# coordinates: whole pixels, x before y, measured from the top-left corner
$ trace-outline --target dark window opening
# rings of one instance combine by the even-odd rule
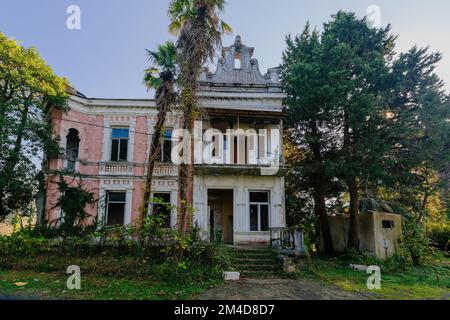
[[[250,192],[250,231],[269,231],[269,192]]]
[[[75,188],[69,187],[64,192],[64,196],[66,204],[66,206],[68,205],[70,206],[71,201],[75,200]],[[65,223],[68,224],[73,227],[74,226],[76,221],[72,218],[74,217],[67,216],[66,212],[65,212],[63,206],[61,209],[61,223]]]
[[[268,203],[269,202],[268,193],[269,192],[251,192],[250,195],[250,202]]]
[[[388,220],[382,220],[382,225],[383,229],[393,229],[395,228],[395,224],[394,221]]]
[[[214,226],[215,225],[214,218],[214,210],[211,209],[210,212],[210,242],[214,242],[215,241],[215,237]]]
[[[172,147],[172,131],[171,129],[167,129],[166,131],[165,129],[164,135],[161,139],[161,143],[160,148],[158,159],[163,163],[172,163],[171,157]]]
[[[154,199],[152,207],[152,214],[156,216],[160,219],[161,219],[161,226],[165,228],[170,228],[171,226],[171,197],[170,193],[155,193],[153,199],[154,197]]]
[[[67,159],[67,170],[74,171],[75,169],[75,165],[78,158],[79,152],[79,145],[80,141],[79,136],[79,132],[75,129],[69,129],[69,131],[67,137],[66,153]]]
[[[163,152],[163,157],[162,161],[165,163],[171,163],[171,159],[172,143],[172,130],[166,130],[164,135],[163,148],[162,146]]]
[[[125,128],[125,129],[114,128],[112,131],[112,135],[111,156],[111,161],[120,162],[126,162],[128,159],[128,145],[129,133],[129,129]]]
[[[250,231],[258,231],[258,205],[250,205]]]
[[[211,140],[212,146],[212,155],[210,156],[215,157],[216,157],[216,137],[214,136],[213,135]]]
[[[111,191],[107,193],[107,213],[106,226],[124,226],[124,220],[126,200],[126,192],[113,192]]]
[[[268,213],[269,209],[268,205],[260,205],[260,211],[261,227],[260,225],[261,231],[267,231],[269,230],[269,226]]]

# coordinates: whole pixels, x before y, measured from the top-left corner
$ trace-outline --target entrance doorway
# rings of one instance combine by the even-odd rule
[[[233,190],[225,189],[210,189],[208,192],[208,213],[209,231],[210,241],[215,242],[213,241],[222,242],[228,244],[233,244],[233,209],[234,203],[233,194]]]

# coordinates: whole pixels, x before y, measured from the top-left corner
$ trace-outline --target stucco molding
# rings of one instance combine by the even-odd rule
[[[134,159],[134,147],[136,123],[136,116],[132,115],[127,116],[123,115],[105,114],[104,117],[103,141],[102,156],[102,162],[110,162],[111,149],[112,139],[112,129],[115,127],[128,127],[130,132],[129,133],[129,138],[127,158],[127,162],[133,163]]]
[[[259,64],[257,59],[253,58],[254,48],[243,44],[240,35],[236,36],[234,44],[228,47],[223,47],[221,56],[218,61],[216,71],[213,73],[206,71],[202,73],[200,80],[207,83],[251,85],[279,86],[281,68],[270,68],[266,74],[262,75],[259,68]]]

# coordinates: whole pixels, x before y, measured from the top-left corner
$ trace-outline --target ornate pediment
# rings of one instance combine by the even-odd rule
[[[264,75],[262,75],[259,69],[258,60],[253,57],[254,48],[244,45],[239,35],[235,38],[235,42],[232,46],[223,48],[221,56],[218,61],[218,64],[215,73],[211,73],[207,71],[204,72],[201,77],[201,81],[206,83],[245,86],[247,85],[280,86],[280,68],[272,68]]]

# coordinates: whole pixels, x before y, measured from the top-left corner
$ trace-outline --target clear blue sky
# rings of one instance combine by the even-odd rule
[[[21,41],[24,46],[35,46],[58,75],[67,77],[74,86],[89,97],[130,98],[142,98],[149,97],[142,83],[142,74],[147,64],[144,48],[153,49],[160,43],[172,38],[167,31],[168,19],[166,12],[170,0],[0,0],[0,30],[8,36]],[[406,50],[415,44],[422,46],[430,46],[433,50],[442,52],[445,56],[438,69],[439,75],[450,85],[450,43],[449,39],[450,23],[448,16],[450,9],[450,0],[433,0],[429,1],[417,0],[370,0],[314,0],[228,0],[228,6],[223,18],[234,27],[234,35],[225,37],[224,45],[228,45],[236,34],[240,34],[246,44],[255,47],[255,57],[259,59],[261,69],[264,73],[268,67],[279,65],[284,47],[285,34],[301,32],[307,20],[319,27],[340,9],[354,11],[360,16],[365,15],[368,5],[378,5],[381,9],[381,20],[383,25],[388,23],[392,24],[394,33],[399,35],[398,50]],[[70,30],[66,29],[67,7],[72,4],[80,6],[82,30]]]

